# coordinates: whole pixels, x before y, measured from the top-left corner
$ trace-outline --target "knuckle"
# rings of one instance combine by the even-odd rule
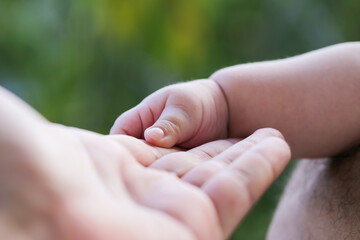
[[[169,120],[165,119],[160,122],[159,123],[158,125],[164,130],[165,134],[169,134],[169,133],[173,134],[178,135],[182,132],[180,131],[181,121],[177,118],[172,118]]]
[[[287,142],[283,139],[282,139],[275,137],[271,137],[266,140],[267,141],[272,145],[273,156],[276,156],[283,159],[290,159],[291,157],[291,152],[290,147]]]
[[[245,147],[247,148],[245,149],[249,149],[254,146],[259,142],[258,139],[254,138],[256,139],[249,137],[245,139],[242,141],[238,143],[242,145]]]
[[[260,169],[261,167],[262,171],[265,176],[269,176],[269,178],[274,179],[277,174],[276,175],[276,170],[273,166],[269,160],[269,157],[267,153],[262,149],[258,148],[253,151],[251,156],[252,160],[252,161],[256,162]]]
[[[247,201],[249,204],[250,205],[255,202],[256,202],[257,198],[257,195],[252,186],[253,177],[253,173],[248,169],[241,167],[237,167],[232,169],[234,175],[236,180],[238,183],[238,185],[242,187],[242,192],[246,194],[242,194],[243,198],[245,196],[247,196]]]
[[[255,148],[250,152],[248,156],[258,167],[261,171],[263,175],[270,179],[274,180],[278,176],[282,169],[284,160],[290,159],[290,151],[288,146],[284,140],[274,137],[270,137],[262,142],[261,146]]]

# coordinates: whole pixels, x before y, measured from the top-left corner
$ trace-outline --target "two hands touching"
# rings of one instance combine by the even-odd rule
[[[359,93],[359,43],[342,44],[283,60],[234,66],[217,72],[208,80],[201,80],[169,86],[154,93],[134,108],[121,115],[114,124],[110,137],[82,130],[49,123],[23,102],[5,90],[0,89],[0,212],[0,239],[6,239],[162,239],[226,239],[258,198],[282,171],[290,158],[290,150],[279,131],[263,127],[272,127],[280,130],[291,147],[294,157],[318,157],[335,155],[359,142],[360,97]]]
[[[234,66],[217,72],[208,80],[201,80],[169,86],[154,93],[134,108],[121,115],[115,123],[109,136],[50,123],[15,96],[0,88],[0,239],[67,239],[71,240],[84,239],[226,239],[259,197],[281,172],[290,159],[290,150],[279,131],[263,127],[272,127],[280,130],[291,147],[294,157],[317,157],[334,155],[359,142],[360,125],[359,90],[359,43],[342,44],[283,60]]]
[[[23,102],[5,90],[0,89],[1,118],[0,123],[0,149],[1,153],[0,168],[0,239],[179,239],[222,239],[227,238],[259,197],[282,171],[290,158],[290,150],[278,131],[271,129],[263,129],[240,141],[236,139],[218,140],[202,144],[208,140],[200,137],[194,137],[193,142],[184,134],[182,147],[193,145],[199,145],[189,150],[155,147],[133,137],[121,135],[106,136],[82,130],[49,123]],[[220,129],[202,129],[219,137],[226,137]],[[169,147],[180,141],[170,139],[166,146]],[[209,86],[209,98],[211,94],[213,86]],[[225,110],[219,105],[219,111]]]
[[[360,143],[359,127],[360,111],[358,105],[360,98],[359,64],[360,43],[347,43],[336,45],[287,59],[234,66],[220,70],[207,79],[172,85],[159,90],[146,98],[137,106],[121,115],[116,121],[110,134],[123,134],[142,139],[155,146],[168,148],[178,146],[189,149],[213,141],[229,138],[247,138],[207,162],[198,161],[196,157],[183,157],[182,153],[157,160],[151,167],[174,172],[184,181],[205,190],[217,211],[219,219],[229,222],[237,217],[237,223],[244,214],[235,210],[234,214],[224,215],[215,200],[222,201],[221,205],[233,209],[244,205],[246,210],[251,204],[238,204],[246,194],[248,198],[247,202],[253,203],[258,195],[251,192],[263,189],[251,184],[255,178],[251,178],[256,170],[258,177],[266,181],[268,175],[262,165],[267,164],[269,169],[282,169],[283,165],[270,159],[289,159],[290,153],[286,144],[273,143],[274,137],[260,142],[252,140],[260,133],[274,130],[260,130],[251,135],[257,129],[272,127],[281,131],[291,147],[294,158],[309,158],[328,157],[338,154]],[[208,192],[203,180],[218,173],[219,169],[224,169],[224,163],[230,163],[229,167],[234,167],[236,173],[230,177],[216,177],[220,188],[213,194]],[[228,237],[235,225],[230,224],[231,230],[225,230],[220,238]],[[245,163],[245,157],[248,163],[239,168],[237,162]],[[227,195],[221,191],[233,191],[239,192]],[[236,178],[241,181],[240,185],[233,182]],[[234,152],[241,152],[239,160]],[[257,153],[247,154],[256,149]],[[257,146],[248,148],[248,144]],[[245,182],[247,187],[240,186]],[[264,150],[259,150],[261,145]]]
[[[121,115],[115,123],[111,131],[112,134],[121,133],[144,139],[148,142],[157,146],[170,147],[176,145],[187,148],[191,148],[210,141],[227,138],[245,138],[258,129],[268,127],[278,129],[284,136],[290,146],[293,158],[314,158],[334,156],[355,145],[360,143],[360,109],[358,105],[360,98],[360,83],[359,79],[360,71],[360,42],[339,44],[286,59],[271,61],[237,65],[219,70],[208,79],[172,85],[159,90],[147,97],[137,106]]]

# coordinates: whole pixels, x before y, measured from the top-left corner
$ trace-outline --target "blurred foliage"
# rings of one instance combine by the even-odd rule
[[[356,0],[221,0],[196,0],[190,1],[176,0],[22,0],[0,0],[0,84],[11,90],[23,98],[52,121],[106,133],[115,119],[120,113],[136,104],[148,94],[161,87],[175,82],[207,77],[221,67],[240,63],[286,57],[344,41],[355,41],[360,39],[360,1]],[[232,239],[263,239],[284,181],[278,181],[267,193],[247,219],[234,235]]]

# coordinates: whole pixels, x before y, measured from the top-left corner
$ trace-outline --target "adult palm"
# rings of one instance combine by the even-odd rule
[[[223,239],[227,237],[260,195],[283,169],[289,158],[289,149],[277,131],[268,129],[259,131],[244,141],[229,140],[221,140],[206,144],[188,151],[177,149],[163,149],[150,146],[140,140],[126,136],[106,136],[82,130],[49,123],[25,104],[7,92],[0,89],[0,155],[0,239],[7,239],[136,239]]]

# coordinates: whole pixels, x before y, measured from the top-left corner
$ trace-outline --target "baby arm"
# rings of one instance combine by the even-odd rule
[[[290,145],[294,157],[320,157],[334,155],[358,143],[360,132],[360,43],[347,43],[337,45],[287,59],[265,62],[238,65],[220,70],[211,76],[209,80],[201,80],[168,86],[150,95],[137,106],[121,115],[114,124],[111,133],[121,133],[144,139],[155,145],[165,147],[171,147],[176,144],[185,147],[194,147],[206,142],[217,139],[231,137],[239,138],[248,136],[258,128],[271,127],[281,131]]]
[[[335,155],[359,142],[360,134],[360,43],[347,43],[337,45],[294,57],[282,60],[240,65],[223,69],[212,75],[211,79],[215,80],[223,90],[227,99],[229,116],[229,137],[239,137],[246,136],[258,128],[267,127],[272,127],[281,131],[290,145],[294,157],[319,157]]]

